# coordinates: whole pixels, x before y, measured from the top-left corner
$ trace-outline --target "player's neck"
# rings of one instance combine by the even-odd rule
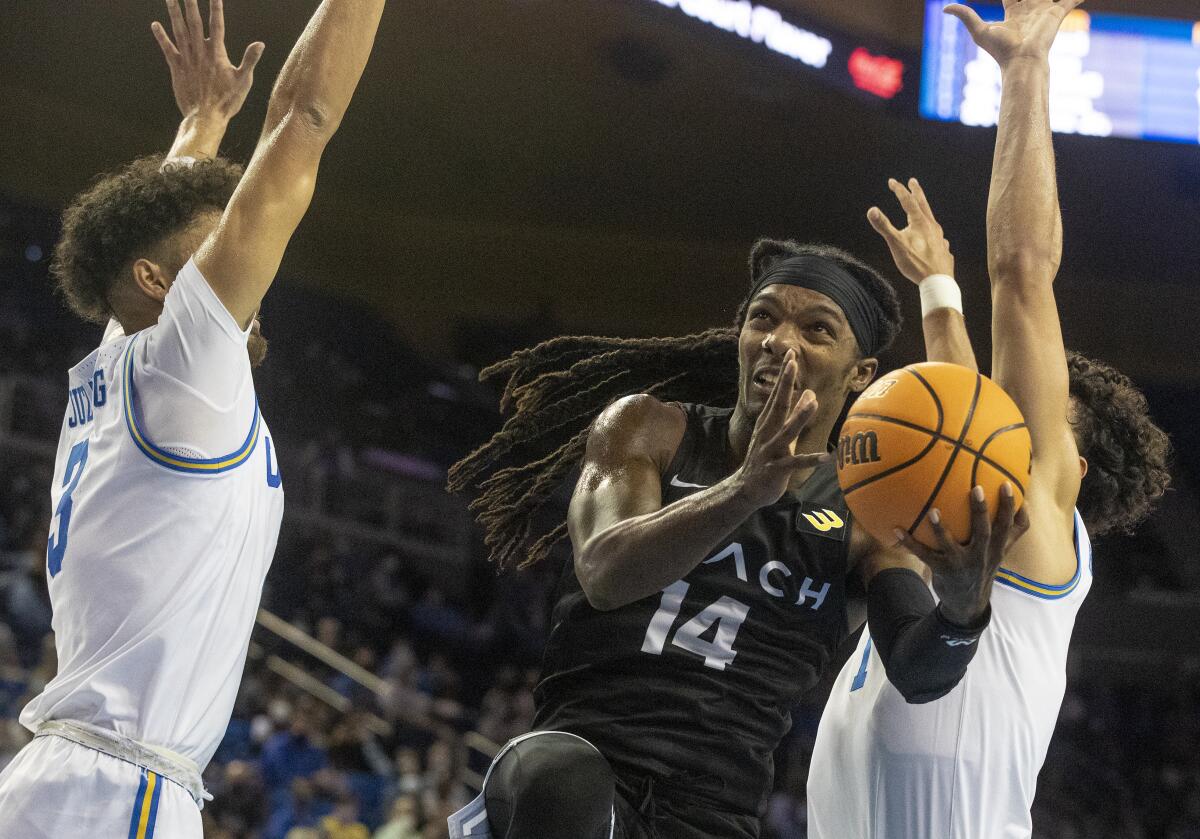
[[[120,324],[125,335],[132,335],[157,324],[161,314],[161,310],[154,311],[123,312],[117,315],[116,319]]]

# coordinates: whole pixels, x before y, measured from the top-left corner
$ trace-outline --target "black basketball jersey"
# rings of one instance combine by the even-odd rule
[[[676,792],[731,811],[761,815],[773,780],[772,753],[791,725],[790,708],[813,686],[847,632],[846,585],[850,522],[832,464],[824,464],[798,490],[757,511],[723,540],[703,563],[659,594],[605,613],[591,608],[568,561],[560,584],[537,697],[536,729],[572,732],[591,741],[630,785],[649,777],[664,796]],[[678,451],[662,480],[664,503],[671,503],[727,477],[734,470],[727,436],[731,411],[683,404],[688,424]]]

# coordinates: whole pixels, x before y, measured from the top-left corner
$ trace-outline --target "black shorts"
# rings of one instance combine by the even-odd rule
[[[758,839],[760,819],[755,816],[728,812],[689,797],[654,787],[653,779],[620,778],[600,752],[585,739],[563,732],[545,732],[520,741],[507,750],[492,768],[485,791],[488,820],[494,839],[608,839],[610,832],[614,839]]]

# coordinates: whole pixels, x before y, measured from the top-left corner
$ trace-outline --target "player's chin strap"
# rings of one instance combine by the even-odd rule
[[[565,734],[579,739],[595,748],[589,741],[568,732],[548,731],[535,731],[522,735],[511,740],[504,746],[492,761],[485,776],[479,795],[468,804],[448,817],[448,830],[450,839],[493,839],[488,820],[485,797],[487,781],[493,770],[508,751],[520,742],[543,734]],[[613,839],[615,832],[615,806],[610,819],[610,827],[608,839]]]
[[[96,726],[71,720],[46,721],[39,726],[35,737],[55,736],[133,764],[152,772],[182,787],[202,810],[204,801],[212,800],[212,795],[204,789],[200,771],[196,763],[185,757],[167,749],[142,743]]]

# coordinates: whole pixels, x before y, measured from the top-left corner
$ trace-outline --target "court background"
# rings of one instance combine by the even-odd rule
[[[440,813],[466,794],[483,758],[465,732],[500,741],[527,722],[551,568],[523,577],[494,577],[461,502],[439,492],[445,467],[498,425],[494,393],[472,381],[478,368],[525,344],[563,332],[634,335],[687,333],[728,321],[746,288],[745,254],[759,234],[833,242],[890,269],[887,253],[864,220],[866,207],[889,200],[887,177],[920,177],[953,244],[979,358],[988,358],[984,218],[994,132],[932,122],[831,83],[818,72],[650,0],[465,0],[391,4],[361,89],[322,169],[320,189],[263,310],[273,355],[258,375],[263,407],[279,439],[289,510],[264,606],[364,669],[364,674],[260,629],[230,739],[211,771],[210,836],[282,836],[304,821],[380,824],[397,796],[436,837]],[[1068,346],[1114,363],[1137,380],[1175,443],[1175,488],[1138,535],[1097,542],[1097,585],[1079,619],[1071,662],[1072,685],[1041,784],[1035,823],[1043,836],[1190,836],[1200,829],[1200,724],[1194,627],[1200,624],[1200,502],[1197,498],[1200,390],[1195,321],[1200,309],[1200,150],[1194,146],[1063,136],[1056,138],[1066,240],[1059,296]],[[76,323],[50,295],[45,274],[60,208],[98,172],[168,146],[177,121],[166,73],[148,30],[161,3],[67,4],[22,0],[0,8],[0,617],[0,698],[6,755],[22,742],[10,717],[48,672],[43,566],[50,463],[64,400],[64,370],[94,347],[100,330]],[[252,151],[273,79],[315,2],[238,0],[227,9],[230,51],[256,38],[268,43],[255,90],[222,147],[241,161]],[[775,0],[772,7],[883,54],[919,50],[923,3]],[[772,835],[803,836],[803,775],[821,692],[803,707],[780,756]],[[884,367],[920,359],[917,295],[895,273],[909,325]],[[1195,17],[1188,0],[1143,0],[1139,14]]]

